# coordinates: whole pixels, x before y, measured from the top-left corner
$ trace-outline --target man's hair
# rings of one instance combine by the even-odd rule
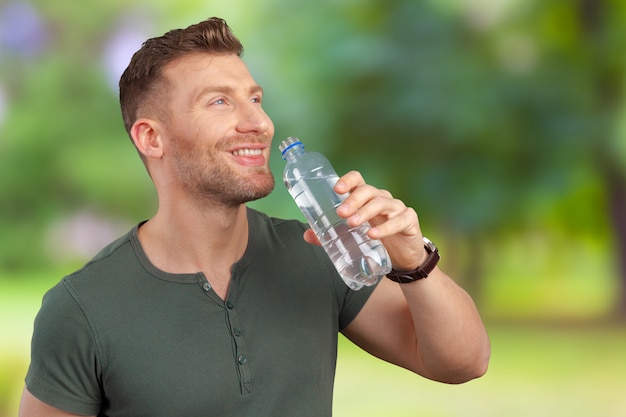
[[[153,107],[155,101],[161,98],[163,77],[163,68],[169,63],[182,57],[198,53],[221,54],[235,54],[242,57],[243,48],[241,43],[223,19],[214,17],[183,29],[177,29],[169,31],[162,36],[149,39],[143,43],[142,47],[134,54],[128,66],[122,75],[119,82],[119,96],[122,115],[125,127],[129,135],[133,123],[137,120],[139,109],[143,106]]]

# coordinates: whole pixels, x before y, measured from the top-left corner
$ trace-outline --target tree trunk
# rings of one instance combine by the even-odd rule
[[[626,321],[626,177],[620,169],[607,169],[605,177],[607,181],[610,213],[616,241],[616,253],[620,276],[620,285],[617,304],[615,311],[617,318],[621,321]]]
[[[626,320],[626,167],[621,167],[619,162],[613,156],[612,152],[607,145],[610,141],[612,128],[606,128],[599,131],[598,146],[598,164],[604,175],[609,202],[609,212],[611,223],[614,229],[619,276],[619,292],[615,312],[619,320]],[[621,68],[616,68],[611,63],[610,57],[603,56],[601,52],[589,54],[593,57],[596,65],[593,78],[597,101],[598,114],[614,114],[622,101],[623,91]],[[603,48],[596,48],[600,44],[606,41],[607,32],[605,16],[611,11],[607,9],[607,3],[603,0],[580,0],[579,7],[581,28],[585,38],[586,46],[594,51],[603,51]]]

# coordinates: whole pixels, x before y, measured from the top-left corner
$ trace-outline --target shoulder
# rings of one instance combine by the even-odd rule
[[[79,269],[64,277],[62,283],[73,296],[77,297],[79,293],[85,296],[90,293],[96,300],[106,295],[117,295],[129,290],[135,285],[140,285],[137,281],[139,277],[144,277],[152,272],[151,265],[143,253],[137,235],[138,225],[128,232],[106,246]]]
[[[39,317],[74,317],[79,310],[85,313],[85,299],[94,298],[106,298],[107,294],[117,291],[126,281],[124,272],[130,265],[139,263],[132,247],[132,230],[106,246],[79,269],[65,276],[54,286],[47,291],[43,298]]]
[[[81,268],[66,277],[66,279],[72,280],[89,273],[98,270],[98,266],[106,265],[107,269],[112,264],[118,263],[124,259],[136,258],[134,248],[133,236],[136,236],[138,227],[137,225],[133,229],[107,245],[102,249]]]
[[[122,268],[120,258],[128,257],[127,252],[132,252],[130,243],[132,231],[107,245],[81,268],[67,275],[45,293],[40,311],[38,315],[38,321],[61,317],[69,321],[76,321],[81,315],[76,314],[84,308],[76,287],[92,286],[94,282],[102,281],[111,277],[111,265],[120,265],[115,268]]]

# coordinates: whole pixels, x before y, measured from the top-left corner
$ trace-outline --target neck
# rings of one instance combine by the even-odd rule
[[[246,206],[242,205],[235,207],[211,206],[201,207],[179,203],[168,206],[161,206],[157,214],[139,229],[139,239],[148,257],[156,267],[170,273],[190,273],[203,272],[208,276],[229,279],[231,266],[241,258],[247,246],[248,238],[248,226]]]

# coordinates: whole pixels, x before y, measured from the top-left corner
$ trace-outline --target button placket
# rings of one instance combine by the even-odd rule
[[[198,285],[201,291],[210,299],[215,303],[223,307],[223,300],[217,294],[213,289],[212,285],[207,279],[205,275],[201,272],[197,274],[198,281]]]
[[[240,384],[241,394],[246,395],[251,393],[251,381],[249,365],[249,359],[244,336],[244,333],[240,326],[236,306],[230,299],[224,303],[226,316],[234,349],[234,358],[236,362]]]

